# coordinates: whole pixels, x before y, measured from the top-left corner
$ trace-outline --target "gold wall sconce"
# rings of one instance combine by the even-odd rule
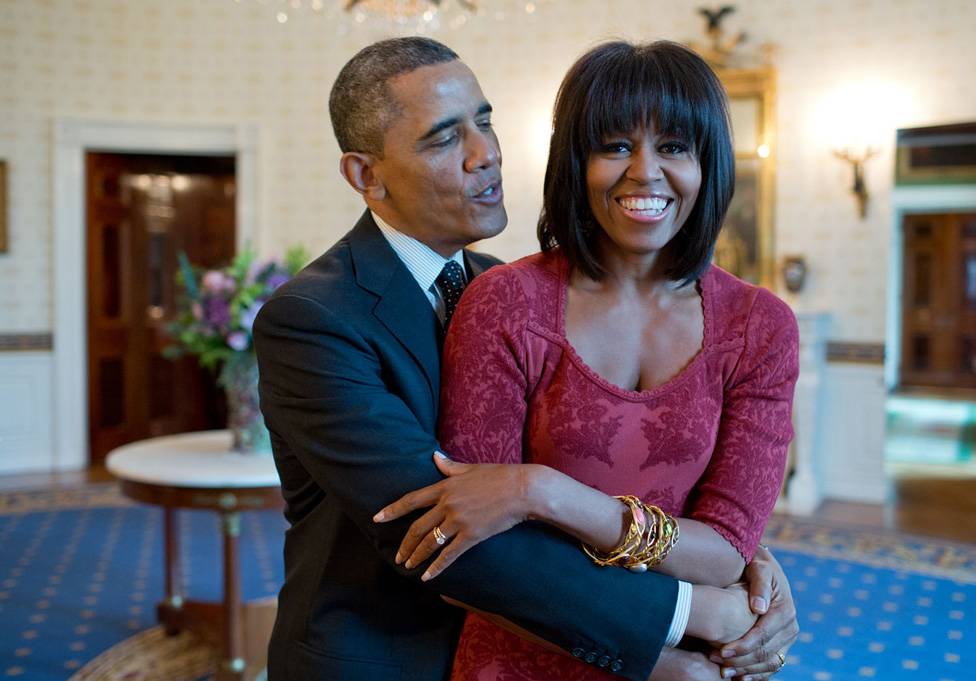
[[[868,146],[859,154],[846,147],[842,149],[835,149],[833,152],[835,156],[851,164],[853,173],[853,181],[851,190],[857,201],[859,216],[863,219],[866,215],[868,193],[864,178],[864,163],[871,158],[878,155],[878,150]]]

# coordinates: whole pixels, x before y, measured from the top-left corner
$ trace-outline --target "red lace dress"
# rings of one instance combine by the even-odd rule
[[[467,462],[534,462],[554,467],[610,495],[634,494],[674,515],[709,523],[749,561],[755,550],[782,484],[788,444],[792,436],[791,407],[798,367],[798,330],[792,310],[767,290],[752,286],[712,265],[698,281],[704,316],[704,347],[676,377],[652,389],[635,393],[605,381],[583,362],[566,339],[564,326],[569,266],[557,249],[494,268],[472,281],[456,312],[445,344],[439,441],[454,459]],[[469,614],[462,632],[451,678],[457,681],[566,681],[617,678],[594,665],[538,647],[477,616]]]

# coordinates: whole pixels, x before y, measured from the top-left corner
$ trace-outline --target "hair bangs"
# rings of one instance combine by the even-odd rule
[[[714,107],[706,88],[688,87],[700,74],[686,73],[666,55],[622,43],[619,48],[603,55],[604,59],[595,59],[584,71],[593,70],[591,74],[580,74],[589,84],[580,118],[580,141],[584,153],[590,153],[614,135],[652,127],[660,134],[675,136],[696,150],[709,136],[711,124],[709,114]]]

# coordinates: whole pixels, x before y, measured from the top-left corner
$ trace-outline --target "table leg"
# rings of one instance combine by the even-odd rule
[[[217,681],[240,681],[243,677],[246,665],[243,655],[243,611],[240,570],[238,555],[238,539],[240,532],[240,516],[238,512],[222,512],[224,596],[223,605],[224,634],[221,666],[217,675]]]
[[[164,602],[171,610],[179,610],[182,606],[184,601],[180,541],[179,531],[177,526],[176,509],[164,506],[164,542],[165,564],[165,597]],[[166,622],[167,633],[174,636],[180,629],[170,622]]]

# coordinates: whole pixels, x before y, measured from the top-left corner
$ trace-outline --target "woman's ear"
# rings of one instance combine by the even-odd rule
[[[340,172],[353,189],[359,193],[367,200],[378,201],[386,197],[386,187],[375,171],[376,158],[373,154],[358,152],[344,152],[340,159]]]

